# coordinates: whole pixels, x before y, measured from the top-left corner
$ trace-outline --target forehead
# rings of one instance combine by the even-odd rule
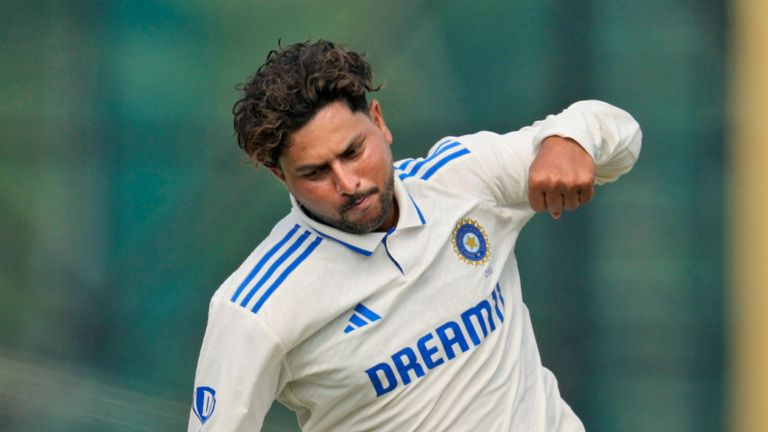
[[[320,109],[308,123],[292,134],[289,146],[285,148],[282,156],[295,164],[300,163],[321,162],[344,151],[356,137],[365,132],[372,124],[368,116],[362,112],[352,112],[345,103],[336,101]]]

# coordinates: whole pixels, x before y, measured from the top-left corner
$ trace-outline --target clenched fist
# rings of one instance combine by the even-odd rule
[[[591,199],[594,193],[595,165],[590,155],[574,140],[557,136],[550,136],[542,141],[540,149],[529,170],[528,196],[530,205],[534,211],[548,211],[554,219],[559,219],[563,209],[574,210]]]

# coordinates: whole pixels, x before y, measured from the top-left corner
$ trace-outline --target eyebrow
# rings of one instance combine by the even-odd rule
[[[336,159],[342,155],[351,149],[358,147],[362,145],[364,138],[365,134],[364,132],[360,132],[354,136],[349,141],[345,148],[341,152],[336,155]],[[322,168],[330,164],[326,161],[314,164],[311,163],[302,165],[293,170],[299,175],[305,174],[317,169]]]

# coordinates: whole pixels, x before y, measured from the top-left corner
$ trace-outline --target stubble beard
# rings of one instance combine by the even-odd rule
[[[325,224],[336,228],[342,231],[354,234],[363,234],[373,232],[384,223],[392,211],[394,206],[394,170],[390,169],[387,182],[385,182],[383,190],[376,188],[349,197],[346,204],[340,210],[341,218],[332,218],[312,213],[306,207],[302,206],[305,212],[311,217]],[[371,220],[363,222],[354,221],[347,218],[348,211],[354,203],[363,198],[374,194],[378,192],[378,201],[382,211]]]

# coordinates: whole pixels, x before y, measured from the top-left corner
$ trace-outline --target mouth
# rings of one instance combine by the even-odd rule
[[[366,195],[361,196],[354,200],[345,204],[343,208],[343,213],[351,210],[359,210],[363,208],[371,201],[371,197],[377,192],[375,191],[369,191],[371,192],[364,194]]]

